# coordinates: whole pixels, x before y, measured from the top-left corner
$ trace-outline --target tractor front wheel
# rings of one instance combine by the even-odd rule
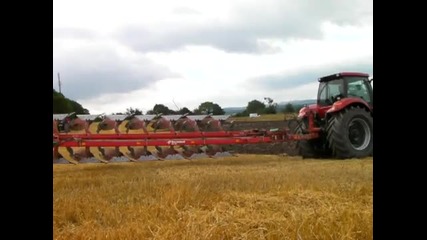
[[[358,107],[351,107],[333,115],[329,120],[327,126],[327,138],[329,145],[332,150],[334,157],[342,159],[347,158],[361,158],[371,156],[373,152],[373,119],[370,113],[365,109]]]
[[[330,157],[330,150],[327,145],[324,144],[324,139],[325,138],[321,137],[320,138],[308,140],[302,140],[298,141],[297,146],[298,151],[299,155],[303,157],[304,158],[323,158]],[[307,132],[307,125],[308,121],[302,121],[298,126],[295,132],[297,134],[302,134],[306,132]]]

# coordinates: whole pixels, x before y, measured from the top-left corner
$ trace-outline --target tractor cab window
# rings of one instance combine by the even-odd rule
[[[364,78],[352,78],[348,79],[348,89],[347,93],[348,97],[356,97],[360,98],[369,103],[371,102],[369,91],[369,82]]]
[[[319,105],[324,106],[330,105],[332,104],[337,100],[344,97],[345,95],[344,87],[342,79],[336,79],[338,80],[334,80],[327,82],[321,82],[319,87],[318,102]]]

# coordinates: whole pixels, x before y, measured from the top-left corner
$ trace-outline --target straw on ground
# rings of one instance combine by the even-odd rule
[[[241,156],[219,159],[181,160],[154,162],[105,164],[54,165],[53,191],[54,195],[54,239],[250,239],[373,239],[372,180],[372,158],[348,160],[303,160],[297,157],[289,157],[266,155],[239,155]]]

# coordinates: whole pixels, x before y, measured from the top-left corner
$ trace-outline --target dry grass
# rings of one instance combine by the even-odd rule
[[[133,163],[63,165],[54,165],[53,189],[54,193],[54,239],[251,239],[373,239],[373,195],[372,158],[357,160],[303,160],[299,158],[272,156],[241,155],[237,157],[217,159],[185,160]]]

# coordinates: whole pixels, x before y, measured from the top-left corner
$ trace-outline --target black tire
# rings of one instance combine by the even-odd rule
[[[311,140],[302,140],[297,143],[297,144],[299,155],[303,157],[304,158],[315,158],[319,157],[319,156],[315,150],[313,144],[309,142]]]
[[[298,141],[297,146],[298,151],[299,155],[303,157],[304,158],[323,158],[330,157],[330,153],[329,149],[324,143],[324,138],[320,137],[320,138],[309,140],[302,140]],[[302,123],[297,127],[296,132],[297,134],[301,134],[305,132],[306,127],[304,123]]]
[[[373,151],[373,118],[369,112],[366,109],[358,107],[351,107],[331,116],[327,124],[327,139],[332,152],[333,156],[340,159],[351,158],[363,158],[372,155]]]

